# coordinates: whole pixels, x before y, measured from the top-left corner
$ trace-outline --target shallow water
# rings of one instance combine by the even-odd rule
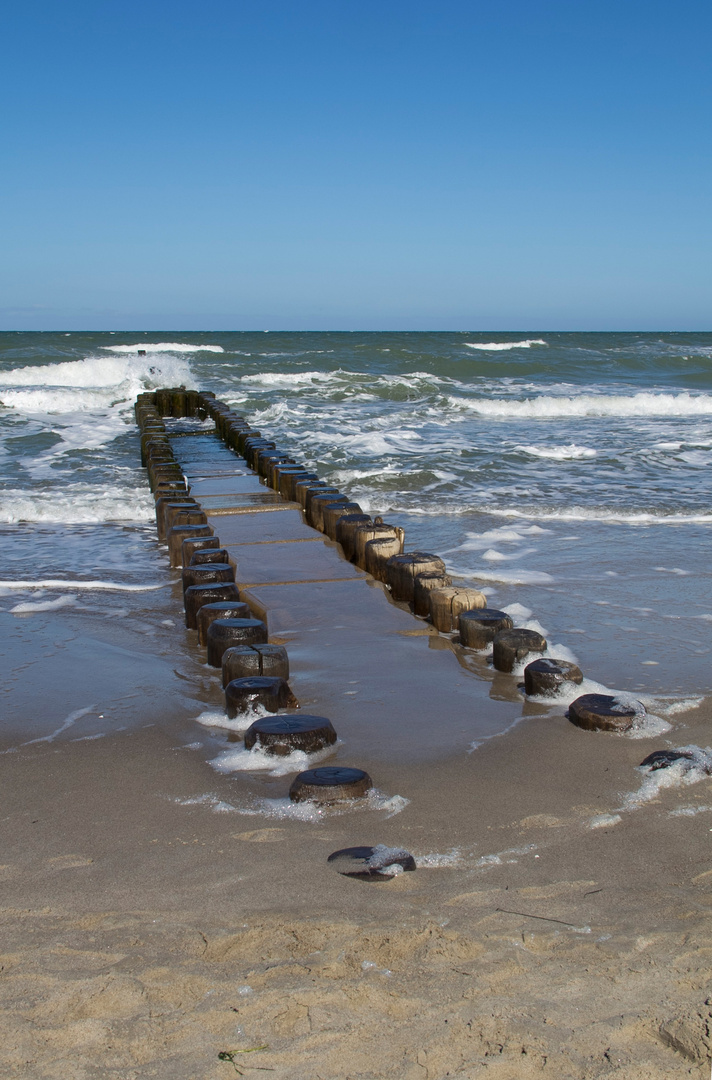
[[[621,690],[682,697],[708,692],[711,608],[707,551],[712,522],[710,468],[712,460],[712,334],[524,334],[190,334],[1,334],[0,344],[0,466],[2,470],[0,615],[11,668],[20,659],[24,673],[11,676],[4,724],[30,738],[51,736],[72,715],[96,704],[79,685],[98,656],[112,655],[115,699],[134,700],[126,671],[142,671],[138,685],[151,701],[151,671],[179,669],[183,678],[169,707],[186,722],[217,699],[183,643],[180,610],[152,524],[152,503],[139,458],[132,408],[136,394],[149,387],[181,384],[213,391],[240,409],[259,428],[362,504],[406,528],[406,548],[430,550],[445,557],[452,573],[489,589],[490,605],[515,608],[518,623],[536,622],[579,662],[588,678]],[[77,718],[57,738],[102,735],[107,714],[100,707]],[[129,703],[111,723],[132,723]],[[156,709],[166,705],[160,677],[156,682]]]

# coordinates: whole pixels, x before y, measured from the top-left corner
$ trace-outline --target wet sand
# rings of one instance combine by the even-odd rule
[[[523,706],[513,678],[492,679],[482,660],[469,663],[361,575],[342,569],[319,584],[295,577],[295,565],[314,575],[316,563],[333,549],[293,564],[291,584],[242,580],[255,610],[264,605],[272,637],[288,642],[294,689],[304,708],[332,716],[353,764],[359,764],[387,796],[410,800],[392,815],[372,807],[309,821],[255,812],[259,798],[285,795],[290,777],[219,774],[208,764],[227,736],[206,730],[190,719],[201,706],[216,709],[223,696],[180,626],[166,629],[162,649],[173,660],[156,665],[150,692],[142,684],[139,699],[124,705],[125,728],[94,739],[21,744],[11,738],[0,756],[0,782],[4,793],[2,1071],[11,1077],[204,1079],[266,1070],[287,1080],[396,1077],[616,1077],[621,1080],[708,1075],[712,1013],[710,948],[712,781],[663,790],[655,801],[618,813],[626,795],[643,782],[635,768],[653,748],[710,742],[710,703],[674,717],[664,741],[577,730],[558,709]],[[370,883],[339,875],[326,863],[332,851],[366,843],[405,847],[419,859],[417,872]],[[180,621],[179,586],[161,601]],[[116,666],[130,627],[104,628],[116,635]],[[310,619],[298,621],[302,590],[311,590]],[[343,691],[350,668],[360,673],[356,690]],[[101,699],[101,670],[92,670],[92,690]],[[378,612],[359,633],[359,611]],[[133,656],[126,650],[125,679],[131,679]],[[474,735],[493,735],[469,753]]]

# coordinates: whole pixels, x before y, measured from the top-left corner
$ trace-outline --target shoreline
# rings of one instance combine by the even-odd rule
[[[263,1068],[284,1079],[479,1076],[617,1077],[621,1080],[707,1075],[710,978],[708,948],[712,871],[707,871],[712,780],[662,789],[639,809],[620,811],[626,796],[642,786],[636,765],[662,742],[659,735],[640,739],[579,729],[545,705],[525,704],[526,721],[498,730],[468,754],[467,707],[484,715],[523,714],[510,676],[500,692],[454,661],[452,646],[380,594],[383,623],[356,656],[329,648],[333,617],[319,592],[307,635],[290,630],[300,586],[263,583],[246,590],[255,611],[268,589],[297,590],[291,601],[268,612],[271,634],[289,641],[295,691],[305,705],[317,704],[333,718],[382,792],[408,801],[396,812],[370,807],[304,822],[271,804],[267,814],[255,812],[258,798],[280,800],[289,786],[285,777],[219,774],[194,750],[196,725],[186,714],[175,724],[175,676],[193,666],[199,698],[222,699],[183,644],[177,672],[163,663],[145,716],[146,701],[128,707],[136,721],[129,731],[24,746],[0,755],[0,775],[8,805],[1,860],[5,889],[5,1065],[11,1075],[81,1080],[98,1075],[195,1080]],[[401,702],[399,743],[385,753],[389,732],[378,734],[388,673],[378,667],[378,634],[399,642],[396,699],[410,671],[413,722],[433,726],[432,672],[461,688],[457,709],[447,701],[427,754],[410,753]],[[332,851],[363,843],[407,847],[418,859],[417,871],[372,884],[338,875],[325,861]],[[674,717],[664,742],[707,745],[712,702]],[[368,670],[367,695],[345,699],[338,672],[355,663]],[[250,1057],[218,1058],[218,1054],[250,1049]],[[201,749],[219,741],[203,728]],[[346,609],[338,582],[336,607]],[[241,787],[253,802],[234,798]],[[365,722],[346,722],[358,710]]]

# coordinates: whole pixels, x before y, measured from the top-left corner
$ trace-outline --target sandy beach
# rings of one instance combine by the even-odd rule
[[[490,742],[470,757],[407,769],[397,780],[415,799],[412,812],[378,823],[353,815],[334,816],[309,829],[291,819],[271,822],[184,803],[205,788],[205,765],[159,728],[95,741],[34,747],[0,758],[7,813],[3,833],[3,1073],[8,1076],[86,1078],[102,1076],[207,1078],[236,1075],[219,1053],[265,1048],[234,1059],[247,1076],[259,1066],[282,1078],[538,1076],[648,1078],[708,1075],[710,1050],[709,815],[675,813],[709,800],[709,782],[668,792],[611,827],[590,828],[591,818],[616,810],[648,743],[580,731],[564,720],[541,718]],[[325,861],[331,851],[360,842],[404,845],[419,856],[455,849],[477,855],[372,884],[335,874]],[[700,710],[686,717],[685,741],[704,741],[710,715]],[[231,778],[211,779],[216,798],[231,799]]]
[[[269,621],[272,640],[289,643],[294,689],[303,705],[333,717],[352,756],[377,779],[381,803],[301,821],[285,808],[286,776],[215,771],[205,759],[239,745],[239,735],[195,724],[196,711],[221,709],[220,683],[197,661],[195,635],[181,628],[178,572],[157,614],[175,613],[162,650],[172,663],[157,663],[129,712],[134,722],[103,736],[7,743],[0,760],[6,811],[3,838],[2,1067],[5,1075],[80,1080],[98,1077],[200,1079],[267,1071],[284,1080],[541,1076],[646,1080],[674,1076],[706,1077],[712,1052],[712,994],[709,941],[711,780],[674,768],[646,777],[635,767],[660,746],[708,745],[709,702],[677,713],[665,735],[638,731],[640,737],[579,730],[560,708],[522,701],[514,676],[501,676],[417,619],[350,567],[324,540],[284,540],[290,529],[302,529],[287,510],[269,517],[269,537],[255,544],[253,513],[230,557],[250,585],[242,595]],[[418,868],[388,880],[364,881],[337,874],[326,858],[335,850],[363,844],[407,848]],[[331,565],[329,581],[273,583],[288,543],[295,551],[291,574]],[[131,624],[99,634],[120,653],[131,637]],[[475,748],[470,744],[472,716],[483,731],[491,715],[492,733]],[[101,699],[103,669],[93,664],[92,689]],[[231,540],[222,505],[211,520]],[[344,682],[358,683],[358,701],[344,700]],[[306,594],[312,598],[309,618],[296,619]],[[363,680],[346,679],[349,664]]]

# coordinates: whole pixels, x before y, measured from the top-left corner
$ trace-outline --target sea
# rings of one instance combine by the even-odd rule
[[[712,526],[712,333],[413,332],[375,333],[176,333],[0,333],[0,529],[3,557],[0,574],[4,699],[1,735],[6,743],[101,738],[109,715],[115,730],[130,725],[166,704],[166,693],[185,723],[211,699],[207,674],[187,669],[179,610],[156,527],[132,409],[137,393],[177,385],[212,391],[285,449],[372,513],[406,529],[406,548],[441,555],[456,580],[483,589],[491,606],[508,610],[518,625],[541,628],[596,682],[617,691],[655,698],[683,711],[712,691],[710,542]]]

